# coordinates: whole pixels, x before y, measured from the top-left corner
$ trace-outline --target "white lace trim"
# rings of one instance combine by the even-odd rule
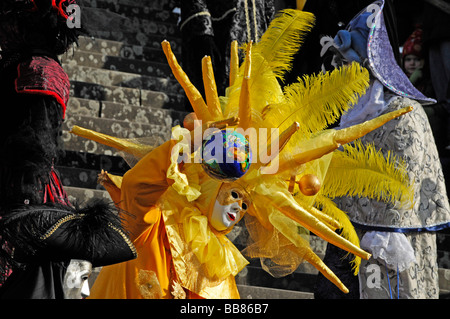
[[[366,250],[371,253],[374,259],[378,259],[383,261],[386,263],[387,267],[393,270],[397,270],[401,272],[409,268],[409,264],[416,261],[413,248],[407,238],[403,233],[386,232],[370,231],[365,234],[361,240],[360,244],[361,248]]]

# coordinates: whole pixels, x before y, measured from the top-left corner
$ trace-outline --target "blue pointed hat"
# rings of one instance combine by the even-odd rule
[[[345,30],[339,31],[334,40],[335,46],[347,60],[360,61],[367,58],[368,66],[375,77],[388,89],[398,95],[416,100],[423,104],[429,104],[436,103],[436,101],[423,95],[420,91],[416,89],[398,64],[395,58],[393,49],[390,43],[383,15],[383,9],[385,4],[385,0],[378,0],[365,8],[352,19]]]

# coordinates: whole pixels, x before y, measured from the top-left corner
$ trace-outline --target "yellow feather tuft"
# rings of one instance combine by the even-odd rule
[[[277,15],[261,38],[260,42],[255,47],[255,52],[263,56],[276,76],[280,79],[285,72],[290,70],[292,66],[292,62],[295,54],[299,49],[304,39],[304,35],[311,30],[314,24],[315,18],[312,13],[291,9],[280,10]]]
[[[330,73],[321,74],[309,76],[305,76],[297,82],[286,87],[284,91],[286,100],[279,105],[273,105],[266,108],[263,113],[264,118],[269,119],[281,129],[295,121],[301,123],[299,135],[307,137],[316,132],[323,130],[333,123],[358,100],[359,96],[363,95],[369,84],[369,74],[367,70],[355,62],[350,65],[337,69]]]
[[[414,195],[413,188],[413,184],[410,183],[405,164],[403,160],[389,152],[384,156],[381,151],[377,151],[373,144],[363,144],[359,139],[352,144],[346,144],[343,151],[338,151],[334,152],[322,189],[322,194],[331,198],[346,196],[352,197],[355,196],[366,197],[387,202],[397,203],[397,201],[402,205],[412,204]]]
[[[312,28],[314,21],[314,14],[293,9],[287,9],[279,12],[273,20],[259,42],[255,43],[252,48],[251,75],[248,85],[251,92],[258,92],[258,94],[253,94],[251,102],[252,106],[252,125],[258,127],[261,125],[265,127],[271,127],[271,125],[266,125],[258,118],[262,108],[269,104],[281,103],[284,97],[281,87],[277,79],[281,79],[285,72],[291,69],[294,55],[300,47],[303,40],[304,34]],[[237,75],[233,75],[232,81],[233,85],[228,88],[226,98],[222,98],[224,105],[224,117],[237,116],[239,102],[240,92],[246,66],[244,61],[239,70]],[[247,51],[247,44],[243,44],[241,49]]]

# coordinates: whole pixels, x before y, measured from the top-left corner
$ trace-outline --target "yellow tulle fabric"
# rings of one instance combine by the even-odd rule
[[[174,146],[171,151],[170,165],[167,171],[167,178],[173,180],[174,182],[172,186],[177,192],[180,195],[185,196],[190,201],[194,201],[201,195],[200,188],[198,184],[193,183],[193,181],[189,182],[187,177],[185,173],[180,172],[179,167],[178,159],[181,152],[186,149],[190,149],[190,145],[188,145],[187,141],[182,138],[182,134],[180,131],[183,129],[179,126],[177,126],[172,129],[172,136],[180,136],[180,138]]]
[[[183,262],[182,264],[191,263],[189,273],[197,273],[196,277],[201,275],[213,282],[220,281],[228,277],[237,275],[248,263],[237,248],[233,245],[225,235],[214,231],[209,224],[208,217],[201,213],[199,209],[194,206],[184,206],[187,202],[179,200],[181,199],[170,189],[161,200],[161,205],[166,227],[170,229],[170,239],[172,250],[181,251],[177,255]],[[177,272],[179,279],[181,274],[186,272],[185,266],[177,268]],[[189,284],[184,283],[184,280],[181,280],[183,286],[189,289]],[[202,267],[192,267],[198,265],[199,263]],[[196,258],[191,258],[193,254]]]

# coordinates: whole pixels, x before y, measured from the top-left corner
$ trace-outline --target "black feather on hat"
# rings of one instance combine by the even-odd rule
[[[121,219],[114,205],[101,200],[95,200],[82,208],[78,208],[60,204],[24,205],[10,209],[7,213],[3,213],[0,219],[0,246],[4,248],[0,250],[0,273],[6,271],[8,267],[13,266],[17,267],[41,260],[60,261],[75,259],[82,259],[91,262],[94,267],[104,266],[137,258],[137,252],[122,224]]]

